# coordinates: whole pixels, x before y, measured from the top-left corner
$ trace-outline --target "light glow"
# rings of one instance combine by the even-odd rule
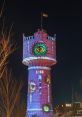
[[[29,67],[28,70],[33,69],[40,69],[51,70],[51,68],[43,66],[31,66],[33,67]]]
[[[36,43],[33,47],[33,52],[34,54],[40,56],[38,55],[43,55],[47,53],[47,47],[44,43],[40,42]]]
[[[71,107],[73,105],[69,104],[66,104],[66,107]]]

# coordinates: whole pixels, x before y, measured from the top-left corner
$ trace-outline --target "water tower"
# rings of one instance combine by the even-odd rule
[[[48,34],[45,30],[41,29],[42,30],[38,29],[32,36],[27,36],[23,35],[23,64],[27,66],[28,66],[28,85],[27,102],[27,110],[26,117],[52,117],[53,115],[52,101],[51,88],[51,76],[50,72],[51,68],[52,65],[56,64],[56,36],[53,37],[48,35]]]

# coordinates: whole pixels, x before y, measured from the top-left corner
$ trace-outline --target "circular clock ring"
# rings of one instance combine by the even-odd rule
[[[33,48],[33,52],[34,54],[39,56],[40,55],[45,55],[47,52],[47,47],[43,42],[39,42],[35,44],[34,44]]]

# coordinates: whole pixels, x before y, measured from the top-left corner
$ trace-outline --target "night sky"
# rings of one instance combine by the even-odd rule
[[[12,30],[14,39],[17,44],[18,48],[16,52],[15,51],[11,58],[10,63],[13,69],[13,71],[17,78],[21,76],[22,78],[23,76],[25,80],[26,74],[26,68],[23,64],[22,66],[22,34],[24,33],[27,35],[33,35],[34,32],[39,28],[40,28],[40,16],[41,12],[44,12],[48,14],[48,18],[47,19],[43,19],[43,25],[44,29],[46,29],[49,34],[53,36],[56,32],[57,37],[56,41],[57,45],[57,64],[52,67],[53,68],[52,73],[52,83],[53,99],[54,103],[58,103],[62,102],[71,101],[72,93],[72,88],[73,86],[73,91],[74,97],[76,93],[77,93],[81,95],[82,90],[80,86],[80,81],[82,78],[82,4],[80,1],[76,0],[69,2],[61,0],[62,1],[48,0],[6,0],[5,9],[4,14],[7,20],[6,21],[6,25],[7,23],[9,27],[13,22],[14,25]],[[0,4],[0,8],[1,7],[3,0],[1,0]]]

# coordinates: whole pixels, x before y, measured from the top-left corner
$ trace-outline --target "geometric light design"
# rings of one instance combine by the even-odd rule
[[[40,42],[39,42],[35,44],[34,43],[33,49],[33,53],[38,56],[43,55],[47,53],[47,47],[44,43]]]

